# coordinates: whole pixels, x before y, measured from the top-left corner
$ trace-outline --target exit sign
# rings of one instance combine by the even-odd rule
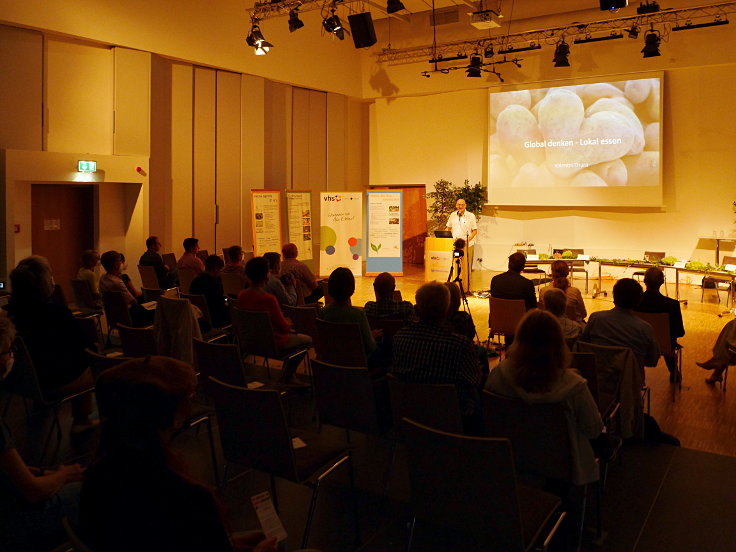
[[[78,163],[78,172],[96,172],[97,168],[97,164],[96,161],[83,161],[81,159]]]

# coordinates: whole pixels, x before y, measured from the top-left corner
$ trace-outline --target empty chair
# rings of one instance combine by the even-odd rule
[[[278,497],[275,478],[279,477],[297,483],[309,484],[313,490],[302,541],[302,548],[307,546],[321,482],[330,473],[343,464],[349,469],[351,491],[354,487],[350,446],[314,433],[289,429],[279,392],[275,390],[251,389],[227,384],[211,377],[212,384],[211,391],[214,400],[223,452],[227,464],[238,464],[268,473],[271,480],[271,493],[278,510]],[[355,515],[356,541],[359,542],[356,510]]]
[[[179,268],[177,274],[178,272],[180,292],[185,293],[189,293],[189,290],[191,283],[196,276],[194,270],[187,268]]]
[[[238,273],[229,273],[223,272],[220,276],[221,278],[225,295],[236,298],[242,289],[244,289],[244,283],[243,276]]]
[[[108,330],[107,335],[107,346],[111,346],[111,337],[112,331],[117,329],[117,324],[122,324],[133,328],[133,324],[125,296],[122,292],[115,291],[111,292],[103,292],[101,293]]]
[[[206,249],[199,249],[201,250],[197,251],[196,256],[204,262],[209,255],[208,250]]]
[[[233,385],[246,386],[248,381],[254,378],[247,376],[238,344],[222,343],[212,343],[194,338],[194,351],[195,365],[200,373],[202,381],[207,383],[209,377],[213,377],[225,383]]]
[[[362,367],[367,367],[368,363],[359,324],[340,324],[319,319],[316,321],[318,336],[317,345],[317,358],[327,363],[345,366]]]
[[[645,263],[646,262],[652,263],[656,264],[661,263],[662,259],[666,256],[665,252],[645,251],[644,256]],[[646,270],[637,270],[631,275],[639,280],[645,276]],[[667,295],[667,286],[666,279],[664,283],[665,287],[665,292]]]
[[[705,288],[715,288],[719,303],[720,303],[720,293],[721,285],[725,285],[728,292],[726,306],[729,307],[729,301],[733,301],[734,287],[734,279],[729,277],[710,276],[706,276],[702,278],[701,287],[701,303],[703,300]],[[724,256],[722,260],[724,265],[736,265],[736,256]]]
[[[204,319],[212,329],[204,336],[206,341],[212,341],[224,338],[229,335],[227,331],[231,326],[231,323],[224,326],[215,326],[212,319],[205,295],[181,293],[180,298],[188,300],[201,311]],[[224,305],[224,296],[222,299]]]
[[[435,430],[407,419],[405,428],[409,459],[411,498],[414,514],[407,550],[411,550],[417,518],[475,537],[482,550],[509,551],[546,550],[566,514],[559,512],[560,500],[555,496],[539,490],[517,484],[512,448],[507,439],[470,437]]]
[[[367,317],[371,330],[381,329],[383,333],[384,338],[391,337],[404,327],[407,323],[403,320],[381,318]]]
[[[523,299],[502,299],[494,297],[489,297],[489,345],[493,335],[504,336],[506,341],[506,336],[512,336],[514,333],[518,324],[526,312],[526,307]]]
[[[116,366],[121,363],[131,359],[132,358],[117,354],[116,356],[110,355],[103,355],[86,348],[85,353],[87,359],[87,363],[91,370],[95,381],[99,375],[107,369]]]
[[[679,344],[675,347],[672,346],[673,341],[670,334],[669,313],[651,313],[634,311],[634,314],[651,325],[654,331],[654,336],[663,357],[674,357],[676,370],[673,384],[677,383],[680,390],[682,387],[682,348]],[[673,392],[672,400],[675,401],[675,393]]]
[[[141,276],[142,288],[155,289],[161,288],[156,273],[155,267],[151,266],[138,265],[137,267]]]
[[[521,272],[527,274],[531,274],[537,277],[531,279],[536,282],[534,284],[538,286],[547,281],[547,274],[545,270],[541,268],[535,261],[527,259],[525,267]],[[528,249],[524,250],[516,250],[521,253],[526,257],[529,255],[536,255],[537,253],[536,249]]]
[[[164,253],[163,255],[162,253],[162,258],[165,265],[169,267],[169,269],[174,269],[177,265],[177,259],[175,254],[173,253]]]
[[[132,327],[121,324],[117,324],[117,329],[121,342],[123,353],[126,357],[134,358],[157,354],[155,333],[153,327],[140,328]]]
[[[588,294],[588,288],[589,274],[584,260],[571,260],[570,263],[570,277],[572,281],[576,273],[585,273],[585,293]],[[571,248],[570,251],[576,256],[584,254],[584,249],[580,248]]]
[[[288,318],[292,321],[294,331],[303,334],[308,335],[312,338],[313,344],[316,344],[318,338],[317,323],[316,323],[319,311],[319,304],[316,303],[317,306],[296,306],[283,305],[281,306],[284,316]]]

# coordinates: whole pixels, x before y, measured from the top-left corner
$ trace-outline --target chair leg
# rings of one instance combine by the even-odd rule
[[[407,545],[407,552],[410,552],[412,547],[414,534],[416,523],[416,517],[415,515],[409,525],[409,537]]]
[[[348,457],[348,469],[350,485],[351,498],[353,505],[353,514],[355,530],[355,545],[359,547],[361,544],[361,537],[358,512],[357,497],[355,486],[355,480],[352,453]]]
[[[279,507],[275,476],[272,473],[270,476],[270,482],[271,492],[272,498],[276,512],[279,513]]]
[[[219,482],[219,473],[213,432],[212,423],[212,417],[208,416],[206,422],[209,442],[213,469],[214,481],[217,486]]]
[[[301,546],[303,548],[307,548],[309,538],[311,531],[311,526],[313,519],[314,512],[320,487],[320,481],[318,478],[313,485],[313,490],[311,499],[306,523]]]
[[[395,460],[397,446],[397,442],[395,439],[392,443],[391,452],[391,457],[384,476],[383,492],[384,496],[387,496],[388,485],[390,481],[390,477],[393,470],[393,467]]]

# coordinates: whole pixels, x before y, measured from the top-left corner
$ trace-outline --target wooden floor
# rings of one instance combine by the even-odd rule
[[[682,308],[686,335],[678,341],[683,347],[683,380],[682,391],[676,393],[676,401],[672,402],[672,387],[668,380],[668,372],[662,359],[656,368],[647,368],[647,383],[651,389],[651,412],[664,431],[678,437],[684,447],[736,457],[736,388],[723,393],[720,385],[710,386],[703,381],[708,373],[695,365],[695,361],[703,361],[710,358],[712,346],[721,328],[733,317],[729,315],[722,317],[717,316],[725,310],[725,305],[717,301],[715,289],[707,289],[702,304],[700,286],[680,285],[680,298],[689,300]],[[404,299],[414,302],[414,293],[424,282],[424,266],[406,264],[404,268],[404,276],[397,277],[397,289],[401,289]],[[487,337],[488,304],[487,299],[468,297],[468,303],[481,340]],[[613,280],[603,281],[603,289],[608,291],[608,296],[599,295],[596,299],[584,293],[586,307],[589,313],[613,308],[611,291]],[[360,306],[374,298],[371,276],[357,279],[353,305]],[[721,299],[725,302],[725,293],[721,291]],[[674,297],[674,289],[669,291]]]

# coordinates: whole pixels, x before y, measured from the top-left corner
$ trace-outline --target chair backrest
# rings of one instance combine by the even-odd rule
[[[578,371],[582,377],[586,379],[588,388],[599,409],[601,408],[598,383],[598,376],[595,355],[589,352],[572,352],[571,367]]]
[[[162,255],[162,259],[165,265],[169,267],[170,270],[176,268],[177,264],[177,259],[175,254],[173,253],[165,253],[163,254]]]
[[[558,403],[527,403],[519,399],[513,399],[483,391],[483,412],[487,436],[497,438],[505,438],[510,440],[518,473],[569,482],[573,480],[574,463],[568,426],[563,406]]]
[[[390,420],[383,410],[377,408],[375,398],[373,384],[367,368],[341,366],[330,364],[314,359],[311,363],[317,410],[321,424],[327,424],[368,434],[381,435],[389,428]]]
[[[299,306],[281,305],[284,316],[292,320],[294,330],[298,333],[309,335],[312,339],[315,344],[318,338],[316,321],[320,309],[310,306]]]
[[[123,293],[118,291],[102,291],[101,294],[108,326],[116,327],[118,323],[129,326],[133,326],[127,302]]]
[[[524,535],[519,512],[520,508],[511,446],[507,439],[498,439],[471,437],[438,431],[408,419],[404,422],[409,461],[411,497],[414,512],[417,517],[494,543],[493,550],[524,550]]]
[[[635,311],[635,315],[651,325],[654,331],[654,337],[658,344],[661,354],[668,356],[672,354],[672,342],[670,334],[669,313],[651,313]]]
[[[404,320],[398,319],[392,319],[368,317],[369,326],[372,330],[379,329],[383,331],[383,337],[391,337],[404,327],[406,324]]]
[[[722,260],[722,264],[726,265],[727,264],[736,264],[736,256],[724,256]]]
[[[196,254],[197,257],[204,262],[209,255],[209,253],[207,249],[200,249]]]
[[[662,260],[666,256],[665,252],[659,251],[644,251],[644,260],[651,262],[658,262]]]
[[[141,289],[145,302],[157,301],[160,296],[164,293],[164,290],[157,288],[153,288],[142,287]]]
[[[211,384],[209,391],[214,400],[223,455],[227,461],[246,466],[282,477],[297,480],[292,440],[278,390],[252,389],[231,385],[210,377]]]
[[[117,324],[117,329],[119,334],[124,355],[133,358],[138,358],[157,354],[157,347],[154,329],[152,327],[140,328],[133,327],[121,324]]]
[[[235,297],[244,289],[243,284],[244,284],[242,276],[238,273],[230,272],[232,273],[223,273],[221,275],[221,279],[225,295]]]
[[[96,303],[93,296],[93,291],[88,280],[78,279],[72,279],[70,282],[71,287],[74,297],[74,301],[77,306],[81,308],[98,309],[99,307]]]
[[[138,265],[138,270],[140,274],[142,283],[142,287],[150,289],[156,289],[161,288],[156,273],[154,266],[148,266]]]
[[[212,328],[214,326],[211,317],[206,298],[204,295],[198,294],[181,293],[180,298],[189,300],[191,304],[195,306],[200,309],[204,318]]]
[[[367,367],[368,364],[359,324],[346,324],[330,322],[317,318],[316,323],[318,338],[316,344],[317,358],[328,363],[342,366],[361,367]]]
[[[493,334],[514,334],[517,327],[520,321],[526,313],[526,307],[523,299],[502,299],[493,297],[489,297],[489,326]]]
[[[584,261],[574,259],[569,261],[568,260],[571,271],[575,272],[576,271],[580,272],[586,270],[580,267],[584,266]],[[571,253],[576,256],[579,255],[584,254],[584,248],[570,248]]]
[[[2,381],[2,389],[12,395],[16,395],[42,403],[45,402],[32,359],[24,341],[21,336],[16,336],[14,343],[15,350],[13,369],[6,379]]]
[[[456,386],[449,384],[431,384],[408,382],[403,381],[391,373],[387,377],[394,426],[399,438],[403,438],[403,418],[408,418],[432,428],[450,433],[463,434],[463,426]]]
[[[397,289],[396,288],[393,292],[393,297],[392,295],[393,300],[399,302],[403,301],[403,299],[401,291]]]
[[[177,272],[180,286],[179,286],[182,293],[189,293],[190,286],[196,275],[193,269],[189,268],[180,268]]]
[[[89,349],[85,349],[85,354],[87,361],[87,363],[91,370],[93,375],[93,379],[96,381],[100,374],[109,368],[111,368],[131,359],[130,357],[122,356],[107,356],[99,354]]]
[[[328,305],[334,301],[334,298],[329,294],[329,290],[328,281],[326,280],[322,280],[319,284],[322,288],[325,305]]]
[[[227,344],[209,343],[202,340],[194,339],[194,352],[195,364],[203,379],[213,377],[223,382],[233,385],[245,386],[244,368],[240,351],[236,344]]]
[[[198,322],[189,301],[184,299],[161,296],[158,301],[154,322],[154,330],[156,341],[156,347],[159,355],[169,356],[193,364],[193,352],[192,339],[202,337]]]
[[[230,310],[233,329],[243,355],[253,355],[268,358],[279,358],[279,353],[269,315],[267,312],[241,309],[235,307]]]

